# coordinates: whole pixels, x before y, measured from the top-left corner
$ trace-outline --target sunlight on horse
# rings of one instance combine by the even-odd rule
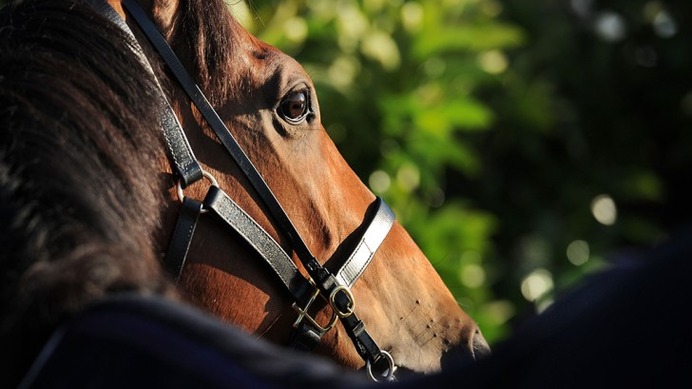
[[[292,341],[298,315],[293,298],[255,249],[208,210],[200,218],[176,290],[158,266],[173,234],[180,211],[181,194],[188,199],[205,199],[214,183],[240,206],[294,261],[302,280],[315,279],[296,245],[296,239],[276,218],[246,171],[229,156],[216,131],[183,91],[120,1],[108,1],[133,30],[208,177],[182,190],[165,147],[157,115],[158,87],[117,26],[89,25],[96,15],[80,11],[66,0],[53,10],[50,2],[37,2],[52,18],[31,18],[31,1],[17,1],[3,10],[0,92],[4,131],[0,153],[0,187],[6,224],[3,236],[0,334],[9,347],[0,354],[1,361],[26,366],[54,328],[93,302],[109,294],[126,291],[186,299],[231,324],[282,346]],[[310,78],[295,60],[252,36],[235,21],[222,0],[167,1],[142,2],[147,14],[157,25],[285,210],[309,252],[333,275],[367,242],[364,238],[379,202],[346,163],[322,126],[316,92]],[[488,353],[488,347],[475,322],[464,313],[430,263],[402,226],[395,222],[370,252],[375,253],[350,284],[306,309],[322,325],[334,317],[335,299],[348,297],[350,311],[318,340],[316,352],[352,369],[364,368],[364,352],[352,342],[354,330],[370,335],[378,353],[386,351],[400,372],[431,373],[457,361],[475,359]],[[14,5],[26,6],[22,17],[11,14]],[[122,37],[124,42],[112,42],[112,36]]]
[[[442,387],[518,387],[611,385],[656,386],[666,376],[672,383],[689,381],[689,323],[679,314],[686,301],[692,245],[688,228],[651,252],[626,258],[567,294],[498,347],[494,355],[477,363],[451,363],[486,354],[489,350],[475,323],[463,312],[412,239],[345,163],[322,127],[314,87],[301,67],[292,59],[252,37],[231,18],[222,2],[175,3],[162,1],[146,5],[226,122],[266,179],[308,245],[329,271],[305,259],[293,231],[280,221],[245,167],[238,168],[221,146],[225,141],[169,79],[150,46],[144,48],[154,67],[149,67],[116,10],[123,11],[118,2],[104,9],[98,0],[15,0],[0,9],[0,314],[0,388],[67,387],[227,387],[374,388],[366,377],[322,358],[253,339],[235,326],[283,346],[288,344],[295,321],[316,313],[318,322],[325,323],[331,309],[339,312],[340,325],[324,332],[316,351],[355,370],[364,366],[363,345],[353,340],[353,323],[367,325],[380,356],[385,354],[390,379],[394,361],[402,371],[427,373],[450,367],[442,373],[393,382],[395,388]],[[221,216],[213,199],[222,192],[230,194],[281,245],[279,249],[310,291],[333,292],[313,310],[291,308],[293,289],[259,255],[266,251],[212,216]],[[165,88],[207,172],[194,185],[183,189],[184,178],[170,144],[168,121],[160,86]],[[203,214],[182,273],[164,274],[172,269],[163,253],[178,229],[179,200],[189,205],[192,197],[206,197],[199,209]],[[663,323],[668,338],[646,342],[642,335]],[[369,254],[364,266],[342,267],[361,252]],[[373,225],[386,228],[380,239],[366,239]],[[341,272],[344,268],[362,273],[348,279]],[[190,300],[216,316],[191,308]]]
[[[153,1],[144,5],[204,91],[225,123],[263,176],[315,256],[331,270],[343,263],[347,242],[361,224],[368,208],[375,198],[343,159],[321,124],[317,96],[310,78],[296,61],[248,33],[231,17],[222,1]],[[395,224],[367,270],[353,288],[357,312],[382,348],[389,351],[399,367],[418,372],[432,372],[440,369],[445,355],[472,357],[487,353],[487,345],[474,322],[462,310],[427,259],[400,224]],[[214,220],[202,217],[179,283],[195,302],[227,321],[280,344],[287,343],[295,316],[289,297],[254,254]],[[182,91],[173,85],[169,94],[192,146],[205,169],[217,178],[221,187],[290,253],[290,243],[280,233],[247,181]],[[359,369],[364,364],[341,327],[337,327],[323,338],[318,351],[347,366]],[[186,195],[203,199],[206,189],[202,184],[186,190]],[[172,226],[176,211],[173,194],[167,226]],[[110,1],[116,9],[121,9],[119,1]],[[162,240],[168,239],[170,230],[164,230]]]

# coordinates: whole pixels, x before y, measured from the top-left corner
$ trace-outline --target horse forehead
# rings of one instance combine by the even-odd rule
[[[253,78],[257,85],[266,85],[269,83],[275,86],[283,87],[293,79],[303,79],[308,80],[308,75],[300,64],[293,58],[276,48],[257,39],[253,39],[254,43],[244,55],[233,57],[242,60],[248,72]]]

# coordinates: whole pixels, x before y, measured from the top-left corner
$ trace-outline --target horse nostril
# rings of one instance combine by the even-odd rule
[[[466,340],[452,347],[443,354],[440,361],[442,371],[458,367],[460,365],[471,363],[490,355],[490,348],[487,342],[478,328],[476,328],[470,337],[466,338]]]
[[[472,350],[474,359],[478,360],[488,356],[491,354],[491,350],[486,340],[483,336],[479,328],[477,328],[472,338]]]

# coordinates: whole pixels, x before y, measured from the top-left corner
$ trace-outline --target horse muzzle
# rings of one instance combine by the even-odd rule
[[[490,346],[482,334],[479,328],[476,328],[473,333],[466,342],[463,342],[451,348],[442,354],[440,365],[442,371],[453,369],[466,364],[474,362],[487,357],[491,354]]]

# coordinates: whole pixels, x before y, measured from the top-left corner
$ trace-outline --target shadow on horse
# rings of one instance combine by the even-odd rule
[[[293,59],[252,36],[233,19],[222,0],[141,2],[127,1],[16,1],[3,6],[0,29],[0,106],[2,129],[0,156],[0,192],[3,220],[1,265],[3,366],[21,375],[56,328],[98,301],[119,293],[129,292],[187,302],[257,337],[322,355],[349,369],[366,369],[375,379],[390,378],[396,373],[439,371],[447,361],[473,359],[489,350],[476,324],[464,313],[431,265],[382,200],[375,197],[347,165],[321,125],[317,96],[308,75]],[[162,259],[170,274],[161,270]]]

